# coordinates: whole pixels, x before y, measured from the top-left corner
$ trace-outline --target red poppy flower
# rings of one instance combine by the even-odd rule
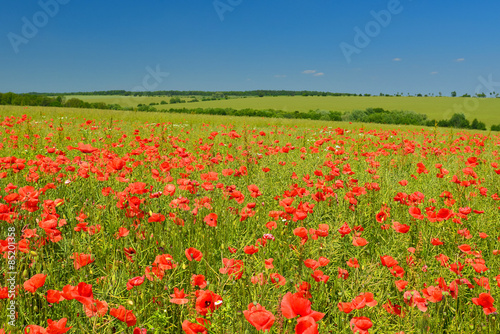
[[[345,281],[349,276],[349,274],[347,270],[340,268],[338,268],[338,278],[343,278]]]
[[[74,268],[77,270],[95,261],[96,260],[92,259],[91,254],[77,253],[73,253],[73,255],[69,257],[72,259],[74,259]]]
[[[203,257],[203,256],[202,252],[195,248],[191,247],[185,250],[185,254],[188,260],[190,261],[194,260],[200,262]]]
[[[60,291],[54,290],[48,290],[47,293],[46,298],[49,303],[58,303],[64,300],[64,298],[61,293]]]
[[[122,238],[128,236],[130,231],[126,228],[124,227],[120,227],[117,233],[115,233],[115,237],[118,241],[119,238]]]
[[[243,313],[248,322],[253,326],[259,331],[269,331],[273,324],[275,320],[274,315],[259,304],[254,305],[253,303],[250,303],[247,310],[243,311]]]
[[[173,196],[175,194],[176,190],[176,189],[175,185],[171,184],[167,184],[164,188],[163,194],[166,196],[166,195]]]
[[[435,246],[436,246],[444,244],[439,238],[432,238],[431,240],[431,244]]]
[[[195,305],[196,306],[196,310],[200,315],[205,316],[208,312],[212,313],[215,309],[219,308],[222,303],[222,298],[218,295],[211,291],[207,290],[196,290],[196,297],[197,297]]]
[[[331,276],[326,275],[325,276],[321,270],[315,270],[311,276],[317,282],[323,281],[325,283],[327,282],[330,277]]]
[[[492,313],[496,311],[496,308],[493,307],[494,299],[489,293],[481,293],[478,298],[472,298],[472,302],[476,305],[482,306],[483,308],[483,312],[487,315]]]
[[[94,300],[93,302],[88,304],[84,304],[84,308],[86,315],[90,318],[96,316],[100,317],[104,317],[108,311],[108,305],[106,301]]]
[[[121,321],[126,323],[128,327],[134,326],[136,324],[137,320],[135,316],[132,311],[126,309],[121,305],[120,304],[119,308],[112,308],[110,311],[110,315],[116,318]]]
[[[126,286],[127,288],[127,290],[131,290],[133,287],[142,285],[144,281],[145,277],[146,276],[138,276],[140,277],[135,277],[129,280],[128,281]]]
[[[206,224],[212,227],[216,227],[217,225],[217,223],[218,215],[214,213],[211,213],[206,216],[205,215],[204,221]]]
[[[393,228],[396,232],[401,233],[406,233],[410,230],[410,226],[405,224],[402,224],[398,222],[394,221],[393,224]]]
[[[266,227],[270,230],[278,228],[277,227],[277,223],[273,221],[269,221],[271,222],[266,223]]]
[[[37,274],[32,277],[29,280],[25,281],[23,285],[25,290],[32,293],[35,293],[38,288],[42,287],[45,283],[45,282],[47,275],[41,274]]]
[[[250,246],[245,246],[244,248],[244,252],[249,255],[253,254],[258,252],[258,248],[252,245]]]
[[[431,286],[428,287],[422,290],[422,292],[424,296],[429,302],[436,303],[442,300],[443,297],[441,289],[437,287]]]
[[[353,239],[352,244],[355,246],[360,247],[364,246],[368,244],[367,240],[363,238],[358,236],[354,236]]]
[[[410,215],[414,218],[420,220],[424,219],[424,217],[421,213],[421,210],[419,208],[415,207],[410,207],[409,210]]]
[[[271,275],[270,273],[270,278],[271,282],[279,286],[284,286],[286,283],[286,279],[281,275],[277,273],[272,273]]]
[[[298,319],[297,320],[297,324],[295,328],[295,334],[318,334],[318,325],[315,320],[312,316],[306,316]]]
[[[383,255],[385,256],[380,256],[381,261],[382,265],[387,267],[390,268],[398,264],[398,263],[395,259],[388,255]]]
[[[284,317],[288,319],[295,318],[298,314],[302,317],[309,316],[313,317],[317,321],[321,320],[324,316],[324,314],[311,309],[311,301],[303,297],[302,293],[298,292],[293,294],[289,292],[282,298],[281,304],[281,311]]]
[[[195,334],[199,333],[204,334],[208,334],[208,333],[205,327],[201,325],[196,323],[192,323],[187,320],[183,320],[185,321],[182,324],[182,328],[185,333],[186,334]]]
[[[251,277],[251,280],[252,284],[256,284],[263,285],[267,283],[267,281],[263,273],[260,273],[256,275]]]
[[[47,320],[48,324],[48,326],[46,330],[48,334],[62,334],[67,332],[73,327],[66,327],[66,324],[68,319],[67,318],[63,318],[58,321],[54,321],[50,319]]]
[[[220,268],[219,271],[222,274],[227,274],[231,277],[232,277],[236,280],[240,279],[242,277],[243,271],[243,261],[239,260],[223,258],[223,262],[224,268]]]
[[[265,262],[265,267],[266,269],[270,269],[274,268],[273,261],[275,260],[272,258],[268,258],[270,259],[266,259]]]
[[[365,317],[353,317],[350,322],[351,329],[354,333],[365,334],[369,334],[368,329],[370,329],[373,325],[372,321],[369,318]]]
[[[169,302],[180,305],[188,303],[189,300],[186,297],[185,299],[186,295],[184,292],[184,289],[180,290],[180,292],[178,288],[174,287],[174,294],[169,295],[172,297]]]
[[[205,279],[205,276],[201,274],[197,275],[193,274],[191,278],[191,284],[193,287],[197,286],[201,289],[204,289],[207,285],[207,283]]]
[[[343,303],[345,302],[339,302],[338,305],[337,305],[340,311],[345,313],[347,314],[351,312],[351,311],[355,309],[355,308],[351,302]]]
[[[393,276],[396,277],[402,278],[403,277],[405,272],[403,268],[397,265],[394,265],[391,269],[390,267],[390,271]]]
[[[355,258],[351,258],[345,263],[350,267],[354,268],[358,268],[360,267],[357,259]]]
[[[461,250],[461,251],[466,253],[470,252],[471,248],[471,246],[467,244],[463,244],[457,247]]]
[[[93,295],[92,285],[88,284],[84,282],[80,282],[76,288],[76,293],[73,298],[85,305],[88,305],[93,303],[94,302]],[[64,295],[65,299],[69,299],[65,297]],[[64,293],[64,289],[63,287],[63,291]]]
[[[368,292],[359,295],[353,299],[352,304],[355,309],[361,309],[365,307],[365,305],[372,307],[376,306],[378,303],[374,298],[374,297],[373,293]]]
[[[406,287],[408,283],[407,281],[401,280],[397,280],[399,281],[395,281],[395,284],[398,290],[403,292]]]
[[[82,142],[78,142],[78,147],[67,146],[68,150],[78,150],[83,153],[92,153],[99,150],[100,149],[92,147],[90,144],[83,144]]]
[[[304,261],[305,266],[311,269],[316,270],[320,265],[316,260],[310,259],[308,259]]]
[[[161,222],[165,221],[166,217],[163,214],[159,213],[151,213],[150,217],[148,218],[148,222]]]
[[[47,334],[47,332],[45,328],[40,326],[34,325],[28,325],[25,329],[25,333],[34,334]]]

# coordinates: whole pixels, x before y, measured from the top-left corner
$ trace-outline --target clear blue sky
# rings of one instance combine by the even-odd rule
[[[496,0],[475,2],[462,0],[400,0],[359,0],[348,1],[334,0],[194,0],[94,1],[62,0],[56,9],[53,4],[58,0],[34,1],[4,1],[0,15],[0,92],[65,92],[121,89],[132,90],[145,82],[156,90],[238,90],[271,89],[310,90],[362,93],[431,93],[447,95],[454,89],[460,94],[472,93],[481,82],[478,78],[492,76],[492,81],[500,83],[500,2]],[[390,22],[377,23],[371,12],[390,12]],[[156,80],[148,74],[148,68],[170,73]],[[360,36],[356,41],[356,26],[365,34],[369,29],[369,43]],[[345,57],[341,45],[357,49],[349,57]],[[29,27],[36,23],[36,33]],[[494,86],[500,92],[500,84]]]

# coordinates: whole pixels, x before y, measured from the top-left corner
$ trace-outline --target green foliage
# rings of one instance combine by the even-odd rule
[[[185,102],[178,97],[172,97],[170,100],[170,104],[180,103]]]
[[[491,131],[500,131],[500,124],[496,125],[492,125],[491,127]]]
[[[486,125],[482,122],[480,122],[475,118],[471,124],[470,129],[482,130],[486,130]]]

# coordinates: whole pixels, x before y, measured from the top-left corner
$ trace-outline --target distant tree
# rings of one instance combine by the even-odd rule
[[[450,127],[459,128],[469,128],[469,121],[466,119],[464,114],[459,114],[455,113],[451,118],[449,121]]]
[[[476,119],[474,119],[471,124],[470,127],[472,129],[482,130],[486,130],[486,127],[484,123],[482,122],[480,122]]]
[[[456,97],[457,95],[456,91],[452,91],[451,93],[451,97]]]
[[[72,108],[81,108],[83,104],[83,101],[76,98],[71,98],[65,103],[65,107]]]

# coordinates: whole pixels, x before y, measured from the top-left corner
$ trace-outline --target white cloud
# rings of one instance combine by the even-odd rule
[[[454,61],[458,62],[462,62],[465,61],[465,58],[459,58]]]
[[[305,74],[312,74],[316,73],[316,70],[306,70],[301,73]]]
[[[434,75],[438,74],[438,72],[436,71],[434,71],[429,74]]]
[[[325,74],[322,72],[317,72],[319,73],[315,73],[314,76],[322,76]]]
[[[400,58],[394,58],[393,61],[402,61],[402,59]]]

